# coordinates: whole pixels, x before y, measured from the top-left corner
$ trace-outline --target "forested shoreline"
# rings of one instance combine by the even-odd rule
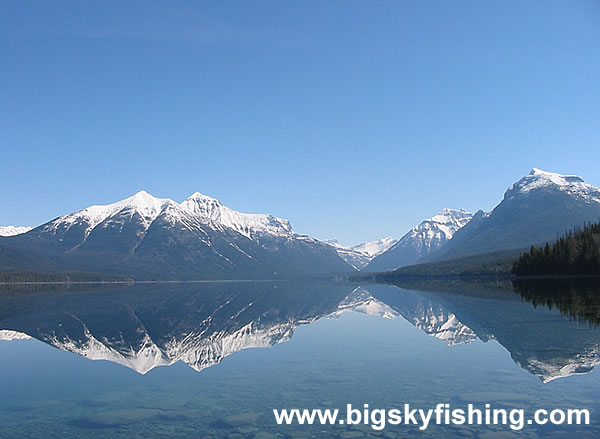
[[[568,275],[600,275],[600,223],[595,224],[586,224],[581,228],[570,231],[558,239],[553,245],[546,243],[544,247],[531,246],[528,252],[522,253],[519,258],[513,265],[512,271],[515,276]]]

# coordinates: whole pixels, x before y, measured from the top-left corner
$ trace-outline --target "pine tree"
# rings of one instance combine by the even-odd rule
[[[565,275],[569,274],[580,275],[600,274],[600,224],[585,224],[580,228],[574,228],[563,236],[558,238],[554,244],[547,243],[542,247],[531,246],[528,252],[523,253],[513,265],[513,273],[518,276],[527,275],[549,275],[554,274]]]

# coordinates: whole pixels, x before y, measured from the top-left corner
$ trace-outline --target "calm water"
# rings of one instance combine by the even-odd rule
[[[195,438],[401,438],[405,437],[524,438],[600,437],[600,378],[594,366],[600,362],[596,291],[580,285],[520,285],[515,292],[510,284],[430,284],[378,285],[264,283],[159,284],[155,285],[39,291],[4,290],[0,297],[0,404],[0,438],[138,438],[168,437]],[[409,403],[416,408],[431,408],[440,402],[459,407],[489,403],[498,408],[520,408],[530,411],[539,408],[589,408],[592,426],[529,426],[515,434],[506,426],[430,426],[424,433],[415,426],[389,426],[378,432],[368,426],[276,425],[271,411],[275,408],[338,408],[344,410],[347,404],[389,409]]]

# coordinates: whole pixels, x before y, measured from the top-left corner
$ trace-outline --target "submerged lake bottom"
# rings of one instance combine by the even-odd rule
[[[515,287],[507,283],[444,283],[408,285],[359,285],[340,283],[230,283],[145,285],[95,288],[55,288],[51,291],[11,290],[0,292],[0,438],[218,438],[241,439],[298,438],[400,438],[410,437],[505,438],[600,438],[600,379],[595,367],[600,361],[596,303],[587,287]],[[414,409],[435,409],[439,403],[463,410],[471,403],[475,408],[521,409],[529,419],[538,409],[588,409],[590,425],[526,424],[517,430],[506,425],[427,425],[386,423],[382,429],[373,429],[377,416],[359,424],[277,424],[272,410],[291,409],[338,409],[345,421],[347,404],[361,411],[403,409],[407,403]]]

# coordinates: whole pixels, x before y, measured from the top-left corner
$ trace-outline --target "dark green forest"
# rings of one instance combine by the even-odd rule
[[[542,247],[531,246],[529,251],[521,254],[519,258],[513,265],[512,272],[518,276],[563,275],[600,275],[600,224],[586,224],[582,228],[571,231],[561,237],[551,246],[548,242]]]

